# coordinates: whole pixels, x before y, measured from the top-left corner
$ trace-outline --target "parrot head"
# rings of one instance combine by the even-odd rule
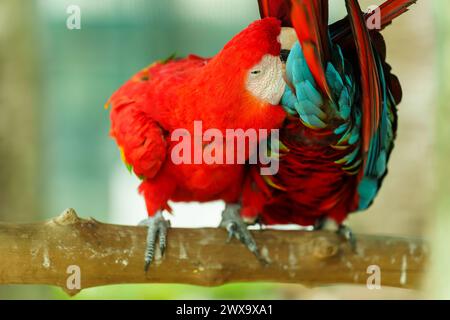
[[[281,25],[280,21],[274,18],[266,18],[254,22],[230,40],[219,53],[209,60],[202,73],[198,78],[200,83],[190,83],[197,88],[204,88],[208,94],[199,98],[204,106],[204,100],[208,98],[208,110],[213,114],[223,114],[210,124],[211,127],[270,129],[280,127],[286,115],[281,106],[279,105],[285,88],[285,82],[283,76],[283,64],[280,58],[280,39]]]
[[[285,84],[283,77],[283,66],[280,57],[280,51],[281,47],[280,40],[281,25],[280,21],[274,18],[266,18],[254,22],[228,42],[221,51],[209,62],[209,67],[215,70],[216,75],[222,75],[225,83],[227,83],[227,92],[233,88],[239,89],[239,86],[256,98],[262,102],[274,105],[278,105],[284,92]]]

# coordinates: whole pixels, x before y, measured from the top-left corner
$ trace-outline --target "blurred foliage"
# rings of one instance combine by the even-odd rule
[[[38,158],[38,146],[39,108],[36,102],[39,98],[37,83],[38,77],[37,58],[33,51],[37,44],[36,38],[33,30],[33,20],[29,18],[35,13],[31,4],[26,0],[18,0],[16,1],[0,1],[0,220],[10,222],[23,222],[34,218],[38,210],[39,202],[37,173],[39,169]],[[12,286],[0,286],[0,299],[23,297],[24,287]],[[27,298],[36,298],[47,292],[47,288],[35,286],[26,287]]]
[[[158,299],[162,300],[169,299],[185,299],[187,300],[198,299],[275,299],[280,298],[276,285],[259,283],[241,283],[239,284],[232,284],[209,288],[189,285],[167,284],[156,284],[120,285],[116,285],[87,289],[70,299]],[[59,289],[55,291],[55,298],[60,299],[68,299],[68,295]]]
[[[450,171],[449,167],[450,151],[449,136],[450,138],[450,126],[447,124],[450,117],[450,83],[448,79],[450,72],[450,2],[447,0],[436,0],[434,3],[434,11],[437,34],[437,61],[438,107],[436,121],[436,140],[435,149],[436,157],[437,189],[435,196],[435,215],[430,230],[432,244],[431,249],[432,251],[431,266],[427,283],[430,297],[441,299],[450,299],[450,275],[448,271],[450,264],[450,257],[448,245],[450,238],[448,231],[450,227]]]

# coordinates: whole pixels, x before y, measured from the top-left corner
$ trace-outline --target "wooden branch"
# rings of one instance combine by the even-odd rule
[[[100,223],[93,219],[85,220],[78,218],[74,210],[68,209],[58,217],[44,223],[20,224],[0,223],[0,284],[44,284],[60,286],[70,294],[78,292],[79,288],[67,288],[67,281],[72,272],[69,266],[80,267],[81,288],[123,283],[181,283],[211,286],[232,282],[264,281],[302,284],[312,286],[342,283],[353,284],[366,284],[368,276],[367,270],[370,265],[378,265],[381,271],[381,285],[408,288],[418,288],[423,274],[427,251],[426,246],[418,240],[362,235],[357,235],[357,249],[353,253],[348,243],[332,232],[285,231],[265,230],[252,232],[262,253],[272,263],[263,267],[252,254],[236,240],[226,245],[226,232],[221,229],[170,229],[168,236],[168,247],[163,258],[157,249],[155,261],[146,275],[143,270],[143,261],[146,233],[146,229],[142,227],[123,226]]]

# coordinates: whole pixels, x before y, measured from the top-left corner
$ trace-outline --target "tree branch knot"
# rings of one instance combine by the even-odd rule
[[[59,225],[70,225],[79,223],[81,220],[78,216],[75,210],[71,208],[67,209],[57,217],[52,220],[54,222]]]

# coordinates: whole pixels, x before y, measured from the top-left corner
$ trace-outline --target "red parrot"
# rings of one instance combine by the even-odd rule
[[[345,0],[348,17],[328,26],[328,0],[258,0],[262,17],[274,16],[280,19],[285,27],[294,27],[299,40],[289,52],[286,67],[286,77],[287,85],[281,103],[289,115],[280,133],[280,142],[284,150],[279,157],[279,172],[270,178],[253,174],[254,184],[259,187],[260,192],[244,197],[242,214],[246,220],[254,220],[258,215],[264,224],[296,224],[321,228],[326,220],[334,221],[338,226],[338,232],[346,236],[354,244],[351,232],[343,223],[348,214],[368,208],[373,201],[387,172],[387,163],[393,147],[397,124],[397,106],[402,97],[401,87],[386,61],[386,46],[380,31],[396,17],[404,13],[415,0],[387,0],[374,14],[380,13],[381,29],[369,31],[357,0]],[[374,18],[368,14],[365,18]]]
[[[168,223],[162,216],[162,210],[171,211],[167,201],[199,201],[224,200],[228,205],[221,225],[227,228],[230,234],[244,241],[250,235],[241,222],[237,204],[241,199],[242,191],[248,170],[244,164],[233,164],[179,163],[174,160],[174,153],[180,141],[173,139],[173,133],[180,129],[193,137],[191,145],[195,148],[195,141],[199,134],[195,129],[194,121],[201,121],[201,135],[208,129],[218,130],[225,135],[227,129],[272,129],[280,127],[287,114],[279,104],[285,85],[282,75],[279,35],[281,30],[280,22],[274,18],[265,18],[251,24],[227,43],[217,55],[211,58],[204,58],[192,55],[185,58],[157,62],[137,73],[113,94],[107,104],[111,109],[111,134],[120,148],[124,161],[142,180],[139,190],[144,197],[149,217],[143,224],[148,226],[147,249],[145,255],[145,268],[146,272],[153,259],[156,241],[158,237],[160,249],[164,253]],[[221,141],[208,141],[199,146],[202,152],[210,143],[221,143]],[[180,154],[183,158],[187,156],[184,149]]]

